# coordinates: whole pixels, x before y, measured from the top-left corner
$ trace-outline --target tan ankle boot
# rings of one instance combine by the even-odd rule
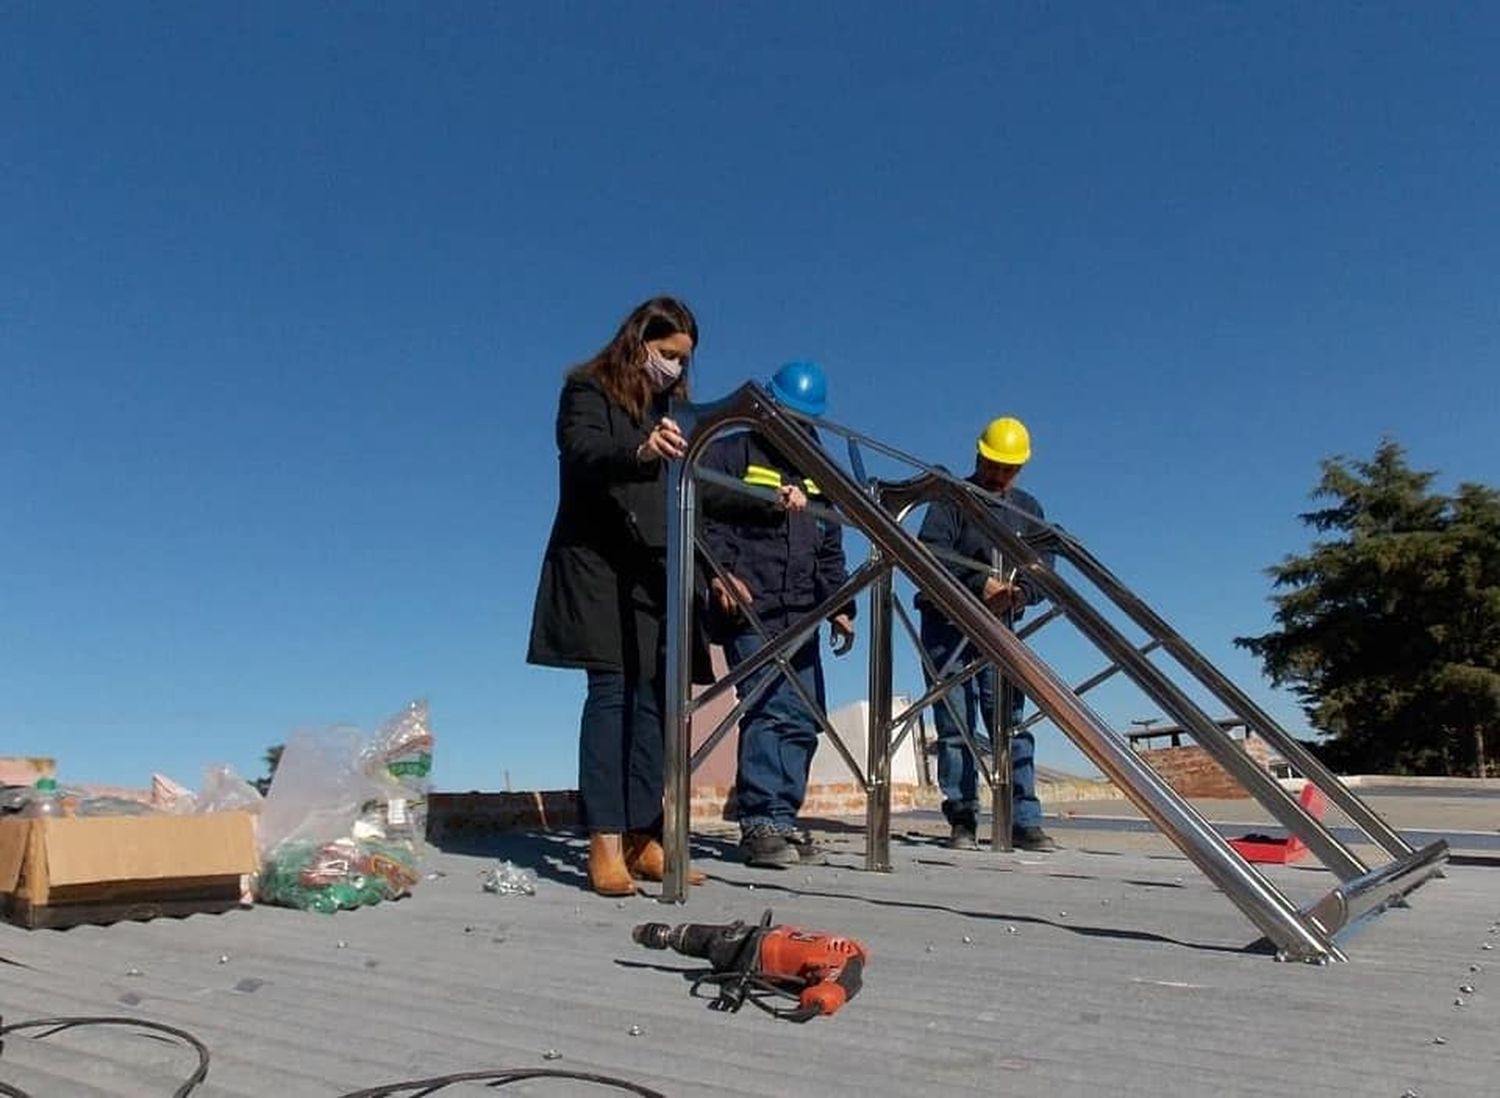
[[[628,833],[625,837],[624,853],[625,861],[631,876],[643,880],[661,882],[665,874],[665,852],[660,842],[651,835],[639,833]],[[692,885],[702,885],[707,878],[703,872],[688,867],[687,880]]]
[[[608,896],[624,896],[633,894],[636,890],[624,858],[620,833],[593,833],[590,838],[588,873],[591,886],[596,893]]]

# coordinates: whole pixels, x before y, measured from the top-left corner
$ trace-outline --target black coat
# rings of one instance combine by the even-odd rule
[[[544,556],[534,608],[527,661],[547,666],[613,671],[652,679],[658,672],[665,625],[666,463],[640,463],[635,455],[666,406],[650,408],[640,420],[610,399],[595,379],[575,372],[566,379],[559,402],[556,431],[559,459],[559,505]],[[707,645],[695,637],[694,672],[700,682],[708,670]]]

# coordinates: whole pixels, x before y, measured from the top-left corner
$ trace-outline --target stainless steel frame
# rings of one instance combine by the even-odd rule
[[[971,485],[847,430],[819,421],[823,430],[848,437],[857,480],[844,471],[799,424],[755,385],[747,385],[719,404],[683,407],[674,412],[691,439],[684,459],[669,474],[665,841],[668,865],[662,900],[685,901],[690,777],[690,665],[696,517],[695,465],[711,437],[732,426],[751,426],[818,483],[825,499],[872,544],[872,556],[836,597],[845,602],[849,587],[872,586],[870,622],[870,724],[864,774],[844,744],[840,751],[867,793],[867,866],[889,870],[890,768],[894,726],[914,720],[912,707],[891,719],[893,568],[899,568],[966,637],[978,656],[1015,684],[1204,872],[1287,959],[1321,962],[1344,959],[1335,936],[1439,873],[1448,849],[1440,842],[1416,852],[1073,539],[1054,527],[1046,528],[1047,547],[1078,570],[1152,637],[1143,647],[1131,642],[1048,564],[1035,540],[1015,536],[990,514],[989,499]],[[1343,881],[1321,900],[1302,911],[1233,848],[1078,696],[1119,671],[1129,676]],[[965,511],[1053,605],[1018,634],[1001,622],[901,524],[900,517],[916,504],[942,499]],[[1155,648],[1164,649],[1283,755],[1396,860],[1372,871],[1280,787],[1148,657]],[[1112,661],[1104,670],[1072,689],[1024,643],[1028,634],[1064,616]],[[907,482],[866,482],[856,440],[907,462],[924,472]],[[757,667],[781,660],[780,652],[840,603],[831,598],[759,654]],[[1009,793],[1009,768],[993,761],[989,776]],[[710,695],[731,687],[756,669],[741,665],[729,684],[717,683]]]
[[[1054,527],[1050,548],[1074,567],[1152,637],[1153,641],[1167,651],[1223,704],[1310,781],[1320,788],[1338,808],[1375,843],[1397,858],[1412,854],[1414,849],[1390,827],[1299,742],[1203,656],[1072,536]]]

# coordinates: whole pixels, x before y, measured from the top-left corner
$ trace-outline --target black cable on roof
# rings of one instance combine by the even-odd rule
[[[24,1021],[0,1026],[0,1038],[11,1033],[32,1029],[46,1030],[36,1038],[45,1038],[66,1030],[86,1026],[99,1025],[118,1026],[152,1031],[166,1034],[195,1051],[198,1058],[197,1068],[173,1093],[172,1098],[186,1098],[207,1077],[210,1059],[209,1050],[199,1039],[187,1031],[158,1022],[126,1016],[74,1016],[46,1018]],[[0,1081],[0,1093],[15,1098],[32,1098],[27,1093]]]

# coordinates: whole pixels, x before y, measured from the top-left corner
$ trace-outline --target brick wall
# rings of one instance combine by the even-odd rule
[[[431,793],[428,798],[428,837],[433,841],[470,835],[521,829],[538,829],[547,830],[575,826],[578,822],[578,806],[576,790],[497,793],[470,792],[466,793]]]
[[[1139,756],[1149,763],[1177,792],[1187,797],[1226,799],[1246,798],[1250,795],[1206,752],[1196,745],[1138,751]],[[1251,734],[1238,742],[1263,768],[1274,756],[1268,746],[1257,736]]]
[[[860,816],[866,811],[866,797],[860,786],[853,782],[809,784],[801,815],[809,818]],[[720,786],[700,786],[693,789],[692,816],[694,823],[707,824],[736,818],[729,802],[731,788]],[[907,811],[920,807],[920,789],[915,783],[892,783],[891,805],[893,811]]]
[[[548,830],[578,826],[578,793],[573,790],[553,791],[498,793],[432,793],[428,801],[428,836],[434,841],[466,835],[522,829]],[[802,814],[808,817],[820,817],[862,815],[865,810],[865,797],[859,786],[851,782],[810,785]],[[699,827],[730,822],[726,814],[731,787],[702,785],[693,789],[690,811],[692,822]],[[918,806],[918,786],[900,782],[892,787],[892,810],[909,810]]]

